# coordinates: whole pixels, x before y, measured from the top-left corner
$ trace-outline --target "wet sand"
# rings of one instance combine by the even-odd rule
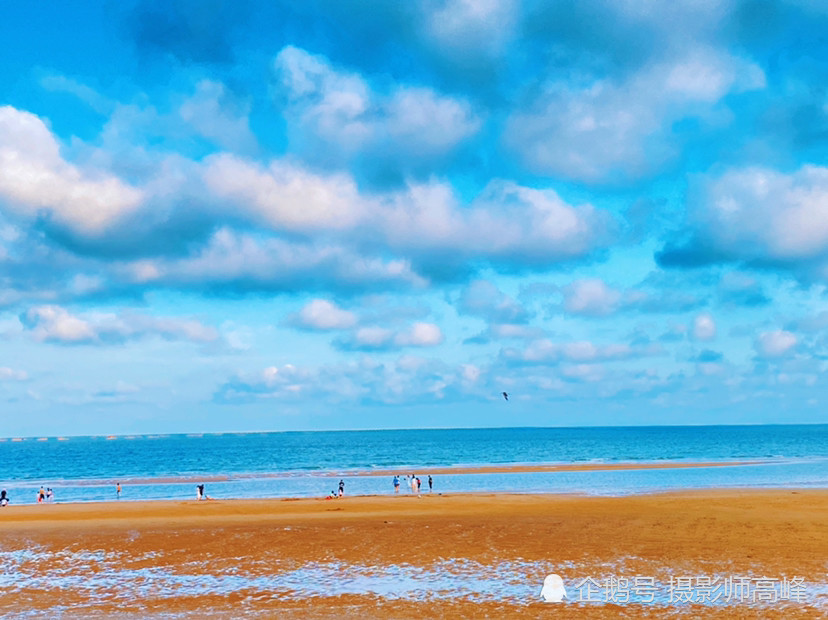
[[[95,618],[185,617],[190,618],[483,618],[552,617],[573,618],[666,617],[747,618],[813,618],[828,615],[828,597],[816,598],[817,585],[828,586],[828,491],[721,490],[620,497],[488,494],[359,497],[336,499],[128,502],[15,506],[0,509],[0,550],[4,567],[0,577],[0,615],[34,617]],[[686,603],[623,604],[566,602],[559,605],[539,603],[540,585],[548,572],[558,572],[568,584],[570,600],[578,597],[569,584],[587,578],[649,576],[666,585],[671,576],[803,577],[811,591],[806,603],[780,602],[707,607]],[[515,582],[488,596],[485,583]],[[380,583],[382,587],[360,589],[362,583]]]

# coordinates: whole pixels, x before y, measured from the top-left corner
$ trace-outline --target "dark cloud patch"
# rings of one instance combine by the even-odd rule
[[[183,64],[198,63],[229,63],[235,60],[235,50],[239,34],[255,15],[254,3],[246,0],[227,3],[220,0],[173,0],[162,5],[152,2],[138,1],[124,18],[125,31],[134,41],[139,51],[173,57]]]
[[[166,256],[170,257],[183,256],[204,243],[221,222],[215,215],[185,202],[177,208],[167,209],[144,208],[134,215],[128,215],[101,234],[92,234],[70,229],[46,217],[39,218],[34,227],[55,243],[79,256],[106,259],[124,259]]]
[[[713,363],[721,361],[724,358],[722,353],[706,349],[702,351],[699,355],[695,357],[695,361],[702,363]]]
[[[762,286],[758,280],[738,273],[725,274],[720,283],[718,289],[718,297],[721,304],[728,305],[751,307],[755,307],[764,306],[770,304],[771,300],[766,294]]]
[[[691,269],[707,267],[720,261],[725,258],[720,251],[709,246],[702,242],[679,244],[667,243],[661,250],[656,252],[654,257],[657,264],[661,267],[667,269]]]
[[[534,53],[533,58],[540,57],[551,70],[564,76],[570,73],[574,75],[585,70],[600,74],[616,74],[639,66],[652,56],[658,45],[658,32],[648,24],[636,21],[617,9],[618,4],[601,0],[588,0],[575,3],[533,1],[527,3],[521,26],[523,35],[534,44],[530,47]]]

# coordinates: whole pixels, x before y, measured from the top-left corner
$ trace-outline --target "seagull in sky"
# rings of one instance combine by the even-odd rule
[[[506,392],[502,392],[502,394],[505,400],[507,401],[509,400],[508,393]]]

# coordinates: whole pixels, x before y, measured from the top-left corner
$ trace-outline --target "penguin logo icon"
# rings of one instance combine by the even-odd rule
[[[541,592],[541,596],[545,602],[562,602],[562,599],[566,597],[566,592],[562,578],[556,574],[550,574],[545,578]]]

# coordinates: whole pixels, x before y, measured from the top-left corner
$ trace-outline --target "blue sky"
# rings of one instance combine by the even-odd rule
[[[828,327],[828,8],[818,0],[601,1],[465,0],[254,2],[11,3],[4,7],[0,67],[0,436],[356,428],[825,422]]]

